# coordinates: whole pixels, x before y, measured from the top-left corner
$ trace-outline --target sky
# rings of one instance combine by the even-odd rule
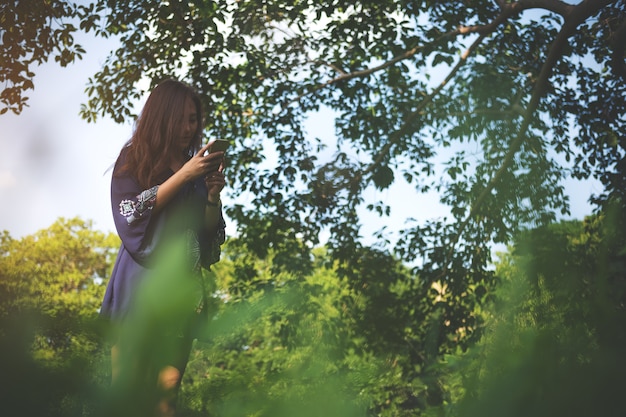
[[[18,116],[9,111],[0,117],[0,230],[8,230],[12,237],[18,238],[48,227],[60,217],[71,218],[77,216],[94,221],[94,227],[104,231],[113,230],[109,199],[110,172],[106,172],[114,161],[120,148],[130,135],[132,126],[115,124],[111,119],[102,118],[96,123],[88,123],[79,117],[80,104],[86,101],[85,88],[89,77],[97,72],[106,57],[112,41],[105,40],[88,44],[79,42],[88,49],[84,59],[64,68],[52,61],[35,68],[34,89],[27,92],[29,106]]]
[[[114,40],[94,40],[87,38],[81,42],[87,52],[81,60],[63,69],[52,61],[35,68],[34,91],[28,91],[29,104],[19,116],[10,112],[0,115],[0,231],[7,230],[13,238],[20,238],[48,227],[61,217],[68,218],[79,217],[92,221],[95,229],[114,232],[109,195],[111,173],[109,169],[114,162],[120,149],[132,134],[132,123],[117,124],[108,118],[100,118],[94,123],[88,123],[79,117],[80,105],[88,100],[84,91],[89,77],[96,73],[115,44]],[[392,203],[392,216],[382,221],[373,215],[365,215],[363,234],[366,239],[384,223],[393,231],[401,229],[407,217],[422,218],[438,217],[442,209],[435,196],[421,196],[406,184],[399,181],[386,191],[368,191],[366,199],[380,198]],[[592,211],[587,201],[590,195],[601,191],[596,183],[570,181],[565,185],[572,204],[571,218],[581,219]],[[310,134],[334,142],[332,120],[328,114],[321,113],[312,116],[308,124]],[[227,235],[235,234],[234,225],[227,226]],[[228,205],[228,195],[223,201]]]

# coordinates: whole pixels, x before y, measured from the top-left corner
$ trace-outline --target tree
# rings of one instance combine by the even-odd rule
[[[347,259],[359,245],[359,209],[365,207],[384,216],[390,209],[385,200],[364,201],[364,190],[383,190],[403,179],[415,186],[416,195],[435,188],[450,208],[451,216],[408,225],[393,248],[408,262],[422,255],[434,278],[463,270],[481,270],[489,260],[488,243],[507,241],[521,226],[547,223],[569,208],[560,180],[568,176],[601,178],[609,188],[618,186],[606,178],[619,170],[618,162],[624,158],[624,108],[623,48],[624,4],[622,0],[583,1],[575,5],[560,1],[439,2],[419,1],[313,2],[265,1],[156,3],[131,0],[108,2],[107,31],[120,35],[121,46],[89,82],[83,116],[92,121],[101,113],[119,120],[133,116],[133,99],[142,95],[137,83],[146,78],[152,85],[171,75],[185,79],[201,92],[208,110],[207,137],[229,137],[234,143],[229,170],[234,195],[252,194],[252,204],[227,209],[252,248],[261,251],[270,243],[299,238],[316,245],[322,230],[330,231],[329,245],[337,257]],[[325,107],[334,111],[337,142],[329,145],[328,138],[308,138],[302,126],[308,114]],[[435,155],[449,155],[440,172],[435,164]],[[445,78],[434,75],[447,70]]]
[[[93,4],[85,5],[63,0],[8,0],[0,3],[0,35],[2,40],[0,44],[0,83],[4,84],[0,97],[0,115],[10,110],[19,115],[28,102],[27,91],[33,89],[34,67],[52,58],[60,65],[64,67],[80,59],[85,52],[84,48],[75,42],[74,37],[78,32],[95,30],[99,34],[106,36],[106,32],[99,32],[97,24],[100,18],[98,13],[102,8]]]
[[[132,117],[134,100],[143,94],[137,84],[146,78],[151,86],[169,75],[183,78],[200,90],[208,110],[207,137],[230,137],[234,143],[229,174],[234,195],[253,194],[252,204],[228,209],[253,249],[261,251],[272,241],[302,239],[316,245],[322,230],[328,230],[334,255],[347,259],[359,245],[359,209],[364,207],[384,215],[391,209],[384,200],[364,202],[363,191],[372,188],[382,190],[403,179],[415,185],[416,195],[435,188],[450,208],[450,217],[408,224],[393,248],[408,262],[423,255],[434,277],[461,270],[482,269],[489,260],[489,242],[506,242],[520,226],[547,223],[569,208],[560,181],[568,175],[600,178],[610,190],[623,185],[623,179],[624,81],[624,0],[582,1],[574,5],[560,0],[456,2],[405,1],[395,0],[352,3],[299,1],[177,1],[160,3],[130,0],[101,2],[89,10],[105,15],[101,33],[119,35],[121,43],[87,85],[88,101],[81,114],[90,121],[105,113],[120,121]],[[334,111],[337,143],[329,146],[326,138],[308,138],[302,124],[309,113],[324,107]],[[434,164],[435,155],[449,154],[440,172]],[[95,27],[96,18],[90,16],[86,29]],[[445,78],[433,76],[447,70]]]
[[[14,239],[5,231],[2,235],[0,250],[0,264],[2,292],[0,315],[4,317],[17,313],[39,311],[46,315],[54,316],[61,313],[87,316],[96,314],[103,294],[103,283],[109,276],[120,240],[114,235],[91,230],[91,222],[82,220],[78,218],[66,219],[61,218],[48,228],[18,240]]]
[[[76,413],[87,406],[87,399],[95,400],[93,389],[103,376],[102,372],[87,373],[102,364],[102,336],[98,318],[98,311],[104,292],[104,280],[109,276],[119,242],[116,236],[91,230],[91,222],[76,219],[60,219],[48,228],[18,240],[14,239],[5,231],[0,237],[0,364],[5,374],[11,376],[11,384],[6,384],[0,392],[0,397],[7,411],[20,415],[65,416]]]
[[[340,295],[347,292],[345,286],[332,270],[324,267],[324,251],[318,249],[313,263],[299,273],[273,270],[274,250],[264,260],[250,255],[236,238],[227,242],[225,250],[225,259],[215,266],[214,287],[221,296],[214,305],[215,310],[207,328],[208,337],[199,342],[188,366],[183,388],[183,415],[197,413],[208,416],[236,416],[240,415],[285,416],[296,414],[307,416],[327,415],[331,416],[362,415],[371,401],[369,397],[358,392],[364,387],[375,385],[370,382],[377,373],[376,363],[368,362],[358,354],[345,354],[354,345],[351,328],[352,321],[341,307],[344,301]]]
[[[415,279],[398,261],[379,251],[366,249],[361,252],[360,269],[343,276],[337,263],[329,265],[327,251],[316,249],[311,263],[297,272],[275,269],[275,253],[272,249],[264,259],[253,256],[237,238],[226,242],[224,259],[215,266],[215,294],[220,296],[202,342],[197,344],[183,382],[183,415],[227,416],[236,415],[283,416],[296,414],[308,416],[337,416],[356,415],[407,416],[436,414],[449,396],[446,388],[441,385],[442,374],[439,364],[442,353],[456,351],[455,346],[468,344],[474,337],[469,324],[463,332],[455,332],[456,324],[439,325],[442,312],[455,301],[444,291],[432,291],[427,282]]]
[[[450,209],[452,218],[406,228],[397,247],[407,261],[426,252],[434,270],[451,271],[453,245],[483,247],[483,241],[505,242],[519,226],[552,221],[556,212],[568,210],[559,181],[570,174],[579,177],[595,176],[615,190],[620,185],[610,175],[624,170],[618,164],[623,158],[625,5],[623,0],[581,1],[575,4],[558,0],[447,2],[385,0],[352,3],[317,1],[179,1],[156,3],[142,0],[100,1],[94,6],[71,6],[41,11],[39,15],[82,18],[82,28],[120,37],[121,45],[89,82],[83,116],[90,120],[106,113],[119,121],[134,115],[134,100],[142,95],[138,82],[147,78],[151,86],[169,75],[183,78],[199,89],[208,108],[208,137],[229,137],[235,142],[230,169],[234,194],[253,193],[252,205],[229,211],[256,248],[286,238],[275,231],[293,230],[292,235],[316,243],[321,230],[330,230],[332,246],[345,257],[358,244],[359,206],[384,214],[390,211],[385,201],[363,201],[364,189],[383,189],[403,179],[415,185],[416,194],[436,188]],[[328,138],[308,139],[301,125],[308,114],[323,107],[334,110],[337,142],[327,153]],[[29,9],[18,2],[4,7],[3,13],[26,26]],[[444,154],[450,157],[439,172],[433,157]],[[21,44],[6,31],[5,48]],[[66,34],[57,39],[40,44],[62,47]],[[37,33],[24,32],[27,43],[37,39]],[[16,63],[32,62],[17,53]],[[275,153],[275,163],[267,161]]]
[[[463,380],[462,399],[455,401],[456,415],[469,416],[498,415],[517,416],[584,416],[592,414],[617,417],[623,413],[625,402],[621,394],[626,386],[626,362],[621,353],[626,347],[626,256],[626,242],[621,231],[624,226],[624,212],[610,210],[606,215],[594,216],[581,221],[562,222],[522,233],[497,267],[504,284],[497,292],[497,302],[490,311],[489,328],[486,337],[461,359],[457,358],[453,379]]]

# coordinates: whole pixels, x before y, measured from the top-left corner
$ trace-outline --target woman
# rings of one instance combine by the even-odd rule
[[[122,242],[104,298],[101,313],[120,328],[111,352],[113,386],[136,407],[156,406],[158,415],[173,415],[177,392],[184,372],[197,324],[204,304],[201,270],[218,261],[225,236],[225,226],[221,211],[220,194],[225,185],[223,166],[224,152],[209,152],[212,142],[201,148],[202,130],[202,105],[196,93],[189,86],[174,80],[165,80],[152,91],[136,123],[133,135],[120,153],[112,173],[111,198],[115,226]],[[125,410],[130,414],[145,413],[145,409]],[[184,253],[182,260],[174,255]]]

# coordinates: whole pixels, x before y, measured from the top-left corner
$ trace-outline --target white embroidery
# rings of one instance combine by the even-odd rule
[[[122,200],[119,205],[120,214],[125,217],[131,216],[134,213],[135,209],[135,205],[133,201],[131,200],[125,199],[127,200]]]
[[[144,212],[153,208],[156,202],[156,198],[158,186],[153,186],[153,187],[140,193],[137,197],[136,211],[139,216],[142,216]]]

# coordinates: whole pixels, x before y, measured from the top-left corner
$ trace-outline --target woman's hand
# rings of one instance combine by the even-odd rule
[[[221,164],[217,170],[209,172],[205,177],[205,182],[208,190],[208,194],[207,198],[209,203],[214,204],[218,204],[220,199],[220,194],[226,183],[224,174],[223,173],[223,164]]]
[[[157,212],[169,202],[185,183],[204,176],[209,190],[209,203],[219,201],[219,194],[225,184],[225,180],[222,172],[223,166],[224,152],[212,152],[205,156],[205,152],[210,148],[213,142],[210,142],[200,149],[199,152],[186,162],[179,169],[171,168],[176,172],[172,176],[159,186],[156,203],[154,208]]]
[[[203,147],[189,160],[181,167],[180,171],[188,181],[204,176],[208,176],[215,172],[217,172],[221,170],[223,166],[224,152],[212,152],[205,156],[205,152],[209,150],[209,149],[213,142],[210,142]]]
[[[220,193],[225,185],[225,177],[223,173],[223,164],[219,166],[218,171],[211,171],[205,178],[205,182],[208,190],[207,199],[207,204],[205,208],[205,227],[209,230],[214,230],[218,227],[220,216],[221,208]]]

